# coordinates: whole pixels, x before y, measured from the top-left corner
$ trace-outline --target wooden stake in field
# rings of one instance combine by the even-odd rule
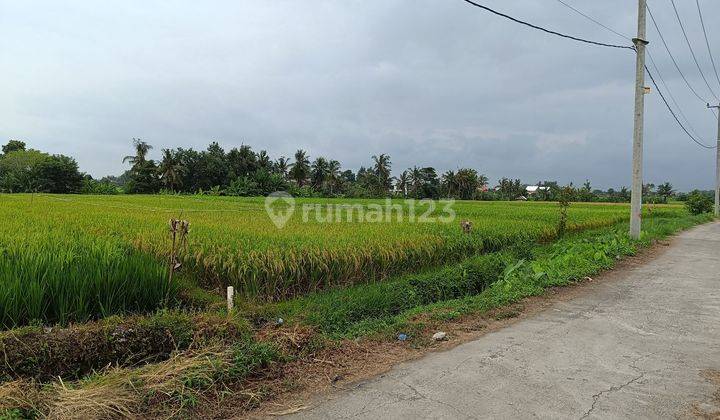
[[[169,268],[170,266],[168,282],[171,283],[173,277],[174,271],[181,267],[181,263],[178,257],[178,251],[185,248],[187,244],[187,237],[189,233],[189,222],[185,220],[174,219],[170,219],[169,223],[172,242],[169,260]]]

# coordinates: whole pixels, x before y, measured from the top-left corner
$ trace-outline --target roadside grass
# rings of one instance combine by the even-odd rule
[[[626,234],[628,223],[621,223],[614,226],[577,233],[549,244],[517,246],[501,252],[472,257],[460,263],[384,282],[318,293],[284,302],[244,308],[256,324],[279,318],[315,327],[320,332],[333,339],[354,338],[380,333],[389,334],[406,333],[410,329],[407,324],[417,314],[429,312],[438,317],[455,317],[474,312],[483,312],[516,302],[526,297],[540,294],[550,286],[562,286],[613,267],[617,259],[636,253],[637,249],[679,231],[712,220],[710,215],[690,216],[681,217],[657,217],[647,220],[640,240],[633,240]]]
[[[450,313],[455,317],[485,313],[520,301],[525,298],[542,294],[550,287],[566,286],[574,282],[581,282],[587,277],[612,268],[619,259],[636,254],[639,249],[650,246],[653,242],[667,237],[680,231],[714,219],[709,214],[679,218],[658,218],[647,224],[639,240],[631,240],[627,234],[628,224],[623,223],[612,228],[585,232],[558,241],[552,244],[533,248],[532,259],[521,259],[504,269],[498,280],[480,294],[430,304],[413,308],[395,316],[384,318],[368,325],[357,324],[347,330],[353,335],[362,330],[364,335],[371,334],[394,334],[398,332],[420,330],[424,327],[421,316],[417,322],[418,315],[425,314],[431,316]]]
[[[243,409],[250,409],[280,390],[272,388],[244,388],[247,381],[282,375],[282,368],[288,362],[312,357],[320,349],[357,339],[395,341],[398,333],[407,334],[409,346],[423,346],[430,343],[428,330],[463,317],[481,315],[497,309],[496,318],[515,317],[517,312],[502,309],[525,298],[542,294],[549,287],[568,285],[613,267],[618,260],[678,231],[712,220],[711,215],[671,217],[656,214],[651,220],[646,220],[641,240],[634,241],[627,236],[627,223],[569,235],[550,244],[520,245],[495,253],[477,256],[449,266],[400,277],[383,282],[321,292],[284,302],[242,307],[241,315],[255,326],[254,335],[225,345],[192,346],[187,350],[175,351],[168,360],[139,367],[114,367],[99,371],[80,380],[40,382],[21,377],[0,385],[0,417],[15,418],[51,416],[68,417],[94,417],[191,415],[232,395],[242,394]]]

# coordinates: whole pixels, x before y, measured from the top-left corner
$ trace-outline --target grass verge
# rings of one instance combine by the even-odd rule
[[[561,286],[612,267],[618,258],[635,254],[638,248],[692,226],[712,220],[709,215],[666,218],[656,217],[647,222],[640,240],[631,240],[627,234],[627,223],[575,234],[548,244],[533,244],[519,245],[501,252],[472,257],[460,263],[414,275],[409,275],[390,281],[320,293],[284,302],[246,309],[257,323],[279,318],[313,326],[333,339],[354,338],[379,333],[393,334],[413,330],[404,324],[417,313],[444,311],[448,319],[472,312],[482,312],[515,302],[525,297],[541,294],[549,286]]]

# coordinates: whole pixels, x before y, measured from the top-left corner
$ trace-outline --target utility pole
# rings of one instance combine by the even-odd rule
[[[720,105],[716,106],[711,106],[708,104],[708,108],[714,108],[718,109],[718,128],[716,148],[716,174],[715,197],[715,202],[714,213],[716,217],[720,216]]]
[[[641,222],[643,179],[643,134],[644,126],[645,64],[645,48],[648,43],[645,39],[646,35],[646,0],[638,0],[638,27],[637,38],[632,39],[637,52],[636,65],[635,105],[634,118],[633,156],[632,169],[631,211],[630,224],[630,238],[639,239],[641,230]]]

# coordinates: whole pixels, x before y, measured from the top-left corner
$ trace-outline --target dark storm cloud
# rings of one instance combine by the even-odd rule
[[[338,159],[350,169],[369,164],[371,154],[390,153],[396,173],[411,165],[433,165],[440,171],[470,165],[494,179],[504,176],[521,177],[526,183],[544,179],[581,182],[588,178],[598,187],[629,185],[634,71],[634,53],[582,45],[529,30],[455,0],[312,1],[114,2],[22,2],[0,0],[0,76],[4,86],[0,98],[0,139],[22,138],[35,148],[76,156],[82,169],[97,176],[124,171],[120,158],[129,152],[131,137],[143,137],[158,149],[177,146],[203,148],[213,139],[228,148],[244,143],[277,155],[291,156],[296,148]],[[713,186],[714,155],[685,139],[654,93],[647,97],[646,181],[671,181],[681,188]],[[488,1],[484,3],[541,25],[605,42],[624,43],[622,39],[590,23],[553,0]],[[715,123],[702,103],[689,93],[650,28],[651,50],[665,78],[695,128],[710,143],[714,137]],[[690,82],[703,94],[707,91],[688,52],[668,1],[657,0],[649,2]],[[626,35],[635,32],[636,3],[625,0],[602,1],[576,0],[571,3]],[[712,74],[693,2],[680,2],[680,11],[707,76]],[[718,16],[720,5],[703,0],[706,16]],[[712,46],[720,48],[720,31],[709,26]]]

